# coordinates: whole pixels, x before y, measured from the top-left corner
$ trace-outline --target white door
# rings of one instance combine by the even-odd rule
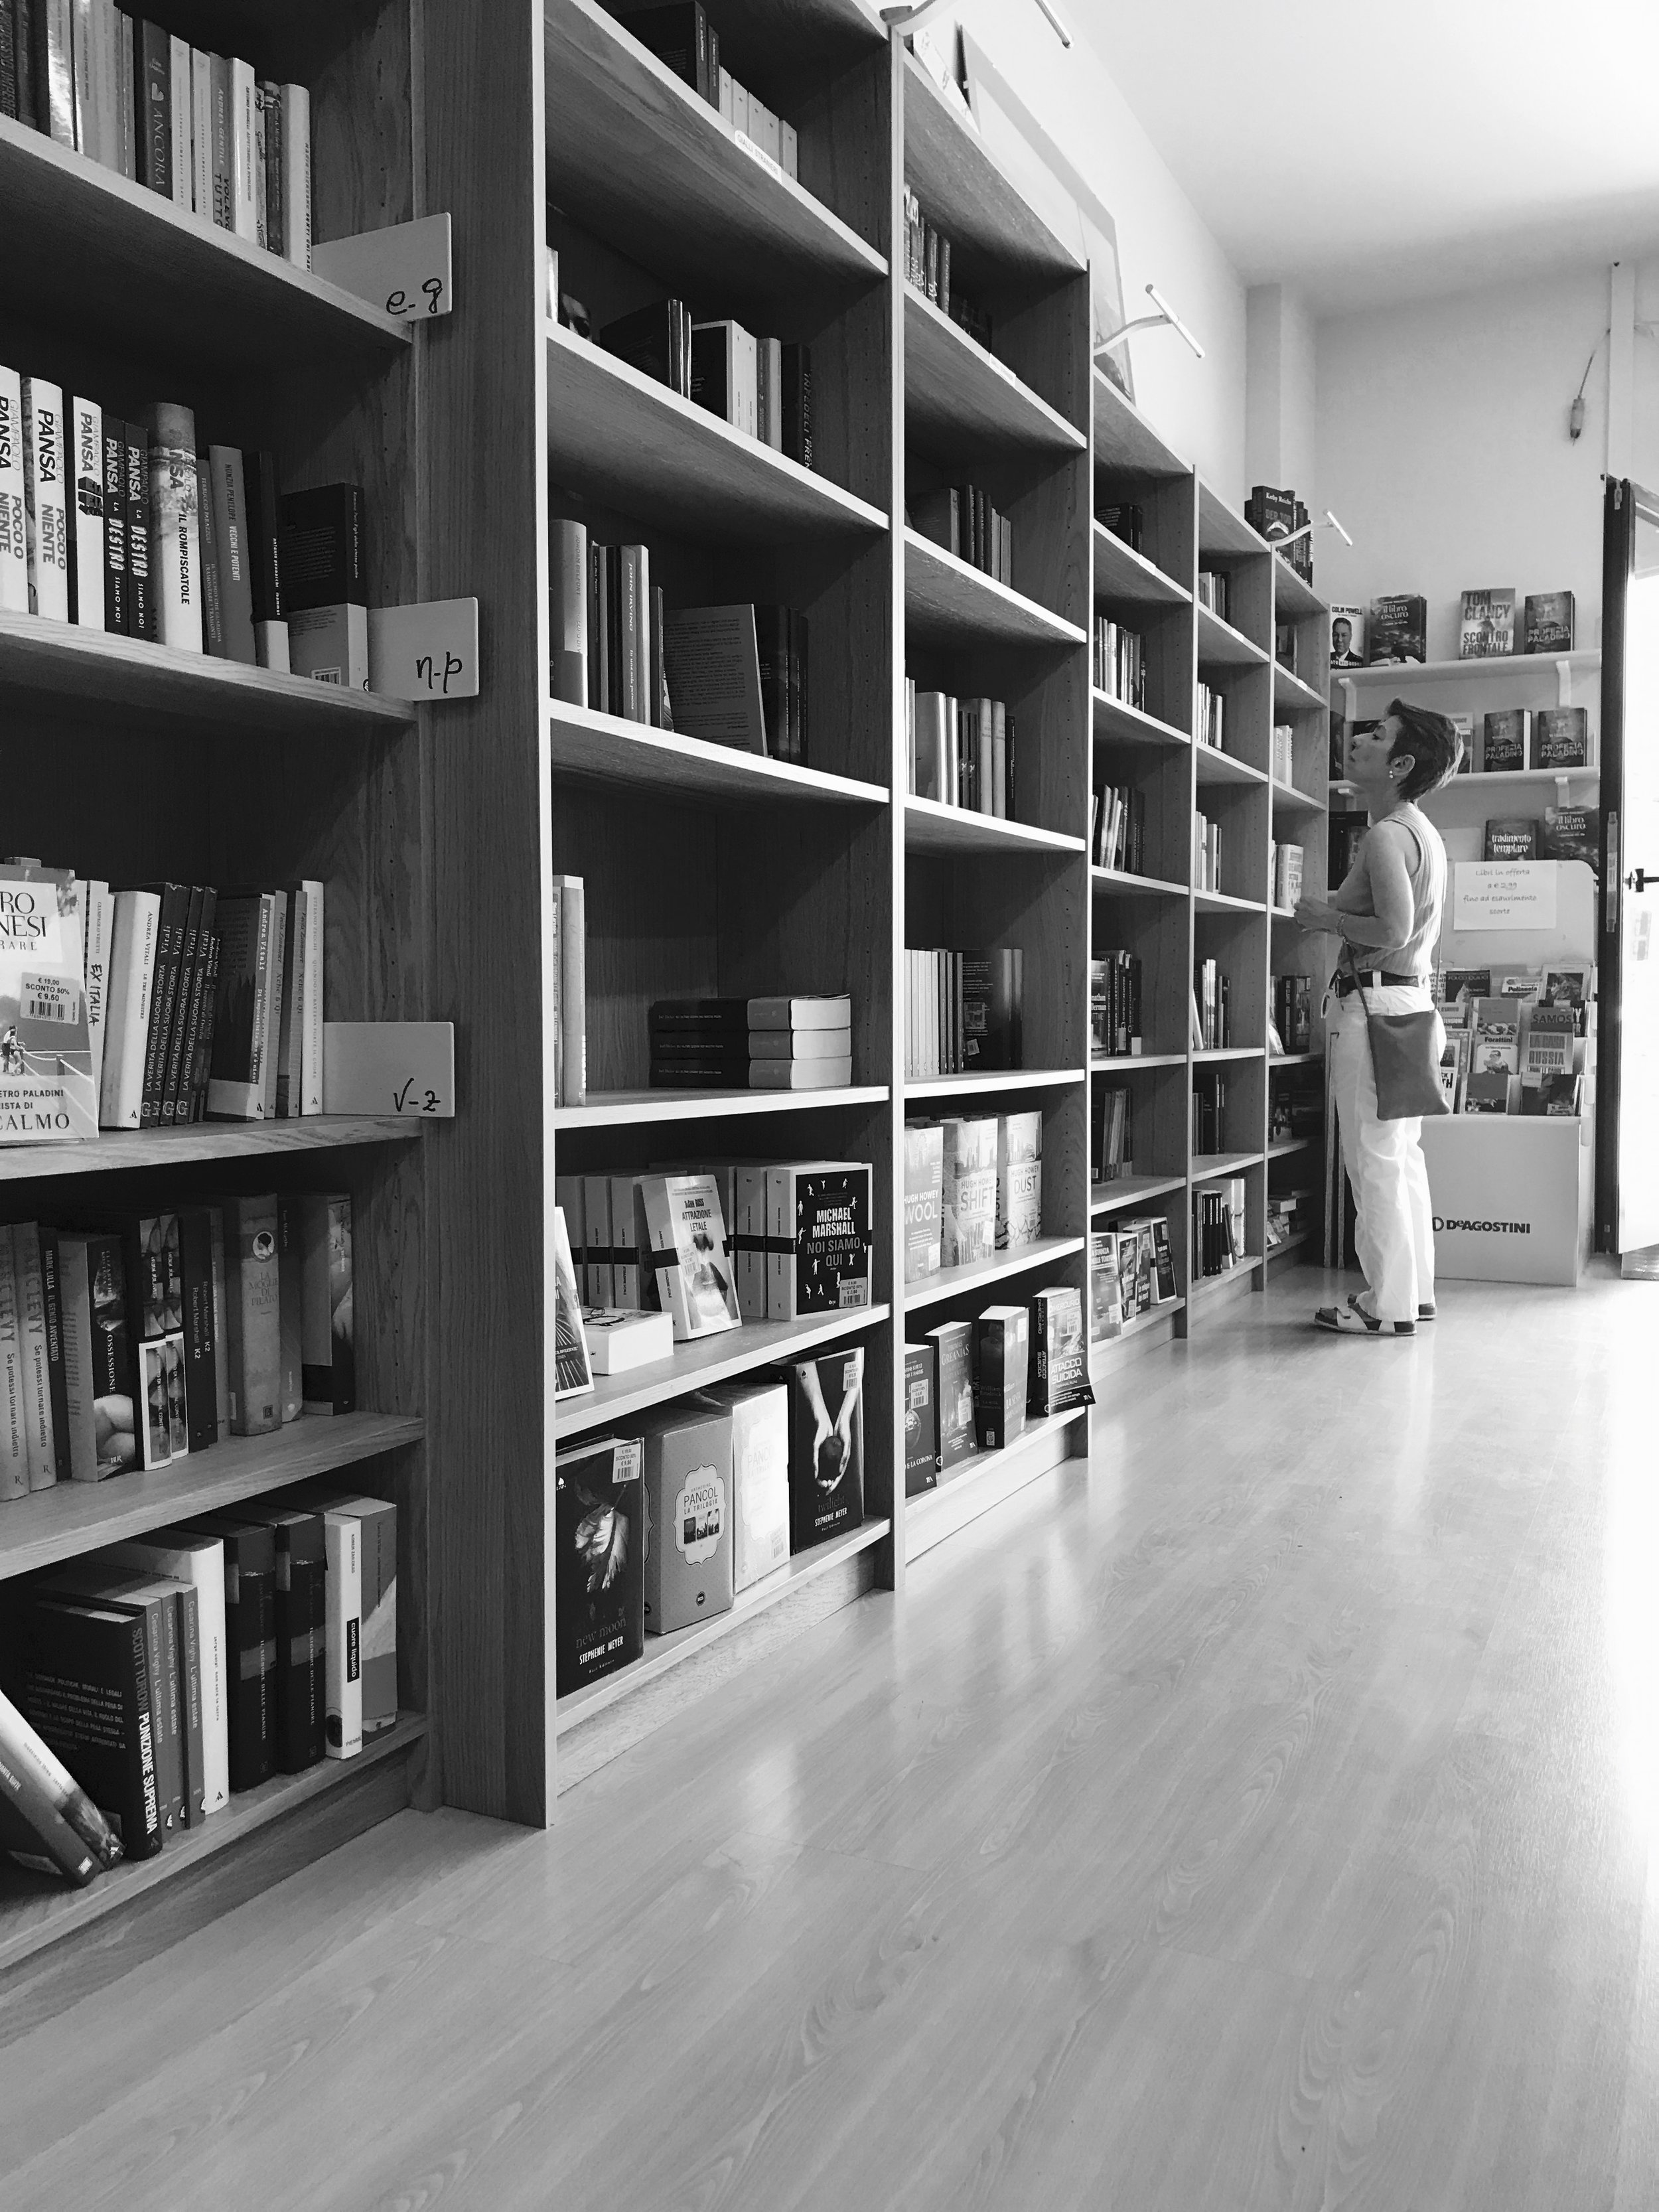
[[[1613,1087],[1601,1121],[1604,1133],[1613,1121],[1616,1194],[1612,1208],[1597,1207],[1605,1225],[1611,1212],[1617,1250],[1627,1252],[1659,1244],[1659,501],[1638,486],[1626,483],[1608,484],[1607,606],[1604,611],[1604,742],[1603,799],[1606,846],[1602,892],[1607,1015],[1602,1031],[1601,1079]],[[1617,589],[1617,551],[1622,544],[1625,571],[1622,596]],[[1622,712],[1618,711],[1613,687],[1622,679]]]

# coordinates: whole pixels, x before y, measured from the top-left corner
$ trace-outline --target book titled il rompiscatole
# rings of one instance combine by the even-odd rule
[[[28,1606],[22,1622],[21,1704],[24,1716],[101,1810],[118,1837],[125,1857],[150,1858],[161,1849],[162,1834],[145,1623],[142,1610],[42,1595]]]

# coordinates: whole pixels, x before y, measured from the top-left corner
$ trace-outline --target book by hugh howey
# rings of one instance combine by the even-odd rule
[[[726,1407],[691,1402],[649,1416],[641,1423],[644,1516],[644,1620],[647,1633],[662,1635],[729,1610],[733,1597],[733,1540],[732,1522],[732,1419]]]
[[[563,1698],[639,1658],[643,1648],[643,1563],[645,1529],[641,1474],[642,1448],[639,1438],[605,1436],[582,1439],[559,1449],[556,1467],[556,1696]]]
[[[0,1143],[95,1138],[100,1120],[84,978],[84,906],[82,889],[71,875],[16,864],[0,868]]]
[[[950,1117],[942,1123],[943,1187],[943,1266],[951,1268],[990,1259],[994,1250],[997,1198],[997,1122],[995,1117]]]
[[[864,1348],[857,1346],[796,1363],[790,1370],[790,1480],[793,1553],[799,1553],[863,1521],[864,1437],[863,1413]]]
[[[936,1382],[937,1346],[931,1341],[918,1345],[907,1344],[904,1348],[904,1437],[905,1496],[914,1497],[936,1486],[939,1474],[939,1410]]]
[[[904,1282],[920,1281],[939,1272],[942,1263],[943,1217],[944,1131],[939,1124],[907,1123],[904,1131]]]

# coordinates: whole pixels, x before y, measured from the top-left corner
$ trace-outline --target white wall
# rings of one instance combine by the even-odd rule
[[[1306,504],[1310,502],[1316,473],[1316,328],[1304,303],[1291,288],[1277,284],[1252,287],[1247,296],[1246,481],[1296,491]]]
[[[1585,389],[1585,428],[1576,444],[1567,437],[1568,409],[1591,350],[1608,326],[1609,270],[1593,265],[1544,279],[1332,319],[1318,326],[1315,509],[1333,508],[1357,541],[1352,551],[1327,531],[1316,540],[1316,582],[1323,598],[1363,604],[1382,593],[1416,591],[1428,599],[1428,658],[1455,658],[1462,590],[1513,585],[1518,593],[1570,588],[1577,595],[1577,644],[1600,644],[1602,470],[1606,460],[1607,345],[1597,353]],[[1659,343],[1637,337],[1632,472],[1650,483],[1659,471]],[[1659,313],[1659,265],[1638,270],[1638,316]]]
[[[942,53],[954,55],[956,24],[967,27],[1024,103],[1036,114],[1115,218],[1128,314],[1146,309],[1145,284],[1153,281],[1206,349],[1201,363],[1171,331],[1141,333],[1130,342],[1138,403],[1156,428],[1232,505],[1242,506],[1250,482],[1245,465],[1246,307],[1244,287],[1127,106],[1102,59],[1073,25],[1072,49],[1063,48],[1031,0],[957,0],[928,20]]]

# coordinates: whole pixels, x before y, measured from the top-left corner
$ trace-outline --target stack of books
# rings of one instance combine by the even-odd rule
[[[843,994],[655,1001],[650,1012],[651,1085],[667,1088],[721,1088],[800,1091],[839,1088],[851,1084],[851,998]]]
[[[1193,1191],[1194,1275],[1207,1278],[1226,1273],[1247,1256],[1246,1219],[1246,1183],[1243,1176],[1210,1181]]]

